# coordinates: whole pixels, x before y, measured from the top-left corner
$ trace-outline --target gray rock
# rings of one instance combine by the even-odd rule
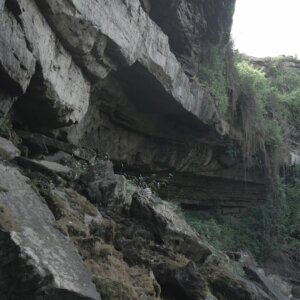
[[[0,16],[0,71],[1,78],[4,78],[4,88],[8,88],[16,94],[21,94],[25,92],[34,73],[35,67],[35,59],[32,52],[28,47],[26,37],[19,21],[16,17],[19,12],[19,7],[14,5],[15,1],[5,1],[6,5],[2,2],[2,6]]]
[[[4,138],[0,137],[0,161],[1,159],[1,158],[5,160],[11,160],[15,158],[16,157],[20,156],[21,153],[19,149],[15,147],[13,143],[10,141]]]
[[[213,100],[209,92],[195,81],[191,82],[184,72],[175,56],[170,50],[168,38],[142,8],[139,0],[124,1],[112,0],[108,6],[105,0],[69,1],[49,0],[45,1],[39,0],[37,2],[51,25],[61,38],[65,46],[73,53],[77,48],[92,60],[103,61],[103,52],[118,66],[141,66],[141,72],[150,75],[174,101],[179,106],[206,124],[215,125],[219,132],[223,134],[227,133],[226,124],[222,122]],[[104,34],[108,38],[107,45],[99,49],[98,42]]]
[[[0,203],[1,211],[6,217],[1,216],[0,227],[1,260],[0,267],[0,285],[1,295],[10,299],[41,299],[37,297],[43,295],[44,299],[74,299],[99,300],[100,296],[98,295],[90,277],[72,243],[53,227],[54,217],[44,202],[32,189],[27,178],[21,175],[19,171],[12,167],[0,164],[0,185],[6,189],[0,192]],[[14,274],[13,278],[5,275]]]
[[[207,288],[206,283],[203,276],[199,271],[196,265],[192,262],[190,262],[186,265],[182,267],[176,265],[173,261],[173,264],[168,263],[164,262],[165,263],[158,264],[153,270],[156,278],[162,286],[166,286],[172,292],[171,290],[174,289],[184,297],[183,299],[190,299],[197,300],[204,299],[206,292]]]
[[[80,183],[84,186],[85,191],[88,195],[91,202],[99,205],[108,206],[109,204],[113,204],[113,200],[117,194],[115,194],[117,183],[117,179],[115,174],[114,174],[112,161],[106,160],[102,160],[95,165],[90,167],[79,179]]]
[[[112,162],[108,160],[100,160],[95,165],[90,167],[83,173],[79,179],[79,181],[84,187],[84,191],[88,194],[90,201],[96,204],[109,208],[116,210],[121,209],[125,206],[131,206],[132,196],[139,188],[132,184],[122,175],[118,175],[114,173],[113,166]]]
[[[151,10],[151,2],[148,0],[140,0],[142,6],[145,11],[145,12],[149,14]]]
[[[300,299],[300,287],[299,286],[295,287],[297,286],[293,287],[292,292],[293,296],[298,299]]]
[[[46,175],[48,179],[56,183],[60,183],[64,182],[65,179],[70,179],[73,174],[72,169],[58,163],[46,161],[47,160],[39,160],[29,159],[22,156],[16,158],[16,163],[17,161],[18,165],[26,169],[26,171],[37,172],[41,174]],[[29,177],[31,177],[30,173],[27,173]]]
[[[151,4],[151,11],[150,16],[162,29],[169,37],[171,48],[178,56],[194,57],[194,64],[193,69],[197,68],[197,63],[201,62],[198,58],[207,59],[205,50],[209,49],[212,44],[223,44],[227,43],[230,36],[233,12],[235,5],[235,0],[225,0],[221,1],[217,0],[204,1],[168,0],[161,2],[150,0]]]
[[[26,99],[22,99],[19,104],[21,108],[20,111],[27,116],[27,118],[33,122],[39,122],[48,127],[74,123],[80,121],[87,111],[89,100],[90,85],[84,77],[80,69],[73,61],[71,56],[63,47],[49,26],[37,7],[34,0],[5,1],[16,10],[16,19],[13,15],[7,8],[3,8],[5,13],[1,14],[1,26],[0,37],[6,42],[0,44],[2,47],[0,56],[0,60],[5,70],[7,69],[6,75],[12,81],[18,83],[23,93],[24,93],[32,77],[30,88],[28,89]],[[10,51],[11,48],[16,49],[15,52]],[[34,74],[35,60],[36,62],[35,74]],[[31,117],[35,114],[34,118]]]
[[[17,131],[18,135],[22,138],[23,142],[27,146],[32,150],[33,150],[39,154],[48,154],[50,150],[60,150],[65,152],[79,159],[89,162],[95,159],[96,155],[95,151],[91,149],[86,149],[78,147],[72,144],[66,143],[61,141],[41,134],[22,131]]]
[[[213,294],[218,299],[225,299],[248,300],[252,300],[256,299],[263,300],[271,300],[274,298],[269,297],[260,287],[252,282],[246,280],[231,273],[231,274],[226,271],[221,269],[219,273],[213,275],[210,281],[210,289]]]
[[[55,173],[62,174],[67,174],[71,172],[72,170],[68,167],[61,164],[55,162],[51,162],[46,160],[32,160],[32,162],[40,165],[40,166],[45,168]]]
[[[0,0],[0,12],[2,13],[4,7],[5,1],[6,0]]]
[[[263,290],[273,299],[278,300],[287,300],[290,298],[286,296],[285,296],[271,280],[265,276],[264,272],[262,269],[258,269],[255,267],[246,265],[244,268],[245,272],[249,278],[257,282],[261,285]]]
[[[203,262],[211,254],[211,250],[205,242],[201,240],[198,234],[181,218],[164,202],[156,198],[150,198],[136,192],[133,196],[132,203],[130,209],[131,213],[137,218],[141,220],[145,225],[149,226],[156,236],[165,243],[172,245],[174,250],[182,253],[191,259],[198,262]]]

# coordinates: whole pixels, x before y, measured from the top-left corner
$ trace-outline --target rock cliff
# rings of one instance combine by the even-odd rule
[[[160,197],[193,208],[220,209],[222,213],[239,214],[241,210],[266,200],[267,189],[264,171],[254,166],[247,166],[237,153],[239,131],[223,119],[214,95],[206,83],[196,76],[195,57],[201,58],[199,63],[205,63],[207,54],[215,46],[223,53],[229,40],[235,0],[187,0],[158,2],[149,0],[0,0],[0,135],[4,137],[0,139],[0,291],[2,299],[110,299],[287,299],[279,292],[275,298],[269,287],[233,273],[229,257],[209,245],[177,215],[172,205],[138,185],[132,178],[137,176],[150,180]]]
[[[6,114],[11,107],[21,130],[26,126],[35,132],[49,132],[67,125],[56,133],[63,139],[75,144],[85,145],[102,153],[109,153],[111,159],[126,173],[134,170],[147,176],[152,173],[176,174],[170,185],[174,187],[165,192],[165,197],[175,198],[197,206],[206,206],[220,201],[220,206],[243,207],[255,200],[262,201],[266,198],[265,183],[259,176],[252,176],[251,171],[244,176],[244,167],[237,158],[232,158],[231,128],[222,118],[216,106],[215,99],[206,85],[191,75],[191,59],[197,55],[205,60],[207,51],[213,46],[224,47],[228,41],[231,27],[234,1],[210,2],[205,1],[197,4],[192,1],[167,2],[161,7],[151,1],[112,1],[109,5],[104,1],[29,1],[14,0],[1,3],[1,33],[3,37],[1,45],[1,74],[4,84],[1,90],[1,113]],[[228,188],[229,195],[224,198],[214,191]],[[198,189],[189,195],[193,181]],[[212,187],[207,193],[201,182]],[[180,194],[185,194],[185,199],[181,199]],[[215,190],[214,185],[221,187]],[[237,191],[231,194],[230,189]],[[170,11],[164,6],[170,6]]]

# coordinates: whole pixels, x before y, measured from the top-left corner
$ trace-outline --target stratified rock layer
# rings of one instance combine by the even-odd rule
[[[40,5],[50,23],[60,37],[64,44],[71,52],[79,53],[85,57],[77,59],[78,63],[90,73],[90,62],[98,64],[98,70],[107,69],[107,60],[113,62],[113,66],[119,67],[137,65],[142,73],[150,75],[172,100],[178,103],[182,108],[195,116],[203,123],[215,126],[222,123],[214,102],[208,91],[198,84],[189,80],[175,56],[170,50],[168,38],[143,10],[138,0],[126,1],[113,0],[108,4],[104,1],[97,0],[79,1],[57,1],[48,1],[37,1]],[[98,74],[102,79],[107,74]]]
[[[196,3],[189,1],[170,2],[169,18],[163,18],[163,9],[159,10],[159,4],[152,1],[126,1],[114,0],[109,2],[100,0],[77,1],[73,0],[35,1],[15,0],[2,2],[2,15],[1,32],[3,36],[0,75],[7,83],[0,91],[0,116],[6,116],[12,106],[22,127],[28,125],[35,130],[48,129],[79,123],[59,133],[73,143],[92,148],[102,153],[108,153],[111,159],[117,162],[122,172],[133,169],[138,172],[161,172],[178,174],[170,189],[162,191],[166,197],[201,207],[221,201],[223,206],[243,207],[253,200],[265,200],[265,182],[253,175],[236,178],[235,174],[243,167],[236,158],[231,158],[227,153],[231,152],[228,136],[231,128],[221,118],[210,91],[195,78],[188,78],[182,56],[189,58],[202,54],[213,45],[222,48],[227,42],[232,20],[234,2],[220,4],[215,1]],[[210,192],[203,196],[201,181],[213,181],[214,176],[219,190],[228,190],[227,186],[236,186],[233,193],[222,199],[222,194],[215,194],[212,182]],[[174,197],[173,190],[179,190],[180,197]],[[244,188],[243,181],[249,182],[249,188]],[[185,49],[178,49],[179,44],[185,44]],[[235,179],[228,184],[223,179]],[[203,176],[209,176],[208,180],[202,180]],[[183,173],[186,180],[181,181]],[[197,24],[197,31],[192,30]],[[188,181],[196,176],[201,177]]]

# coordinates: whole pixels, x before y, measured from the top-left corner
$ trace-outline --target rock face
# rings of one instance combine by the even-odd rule
[[[0,164],[0,181],[1,189],[0,193],[1,221],[1,276],[0,286],[1,294],[4,299],[33,299],[42,295],[47,299],[100,299],[91,281],[90,275],[84,268],[76,251],[71,242],[67,239],[53,227],[54,217],[43,201],[32,189],[28,183],[28,179],[23,176],[14,168]],[[10,277],[9,273],[16,276]]]
[[[1,43],[0,76],[6,84],[0,87],[0,117],[11,111],[22,128],[28,126],[36,131],[48,130],[75,123],[79,124],[60,130],[57,134],[71,142],[109,155],[121,172],[155,173],[174,174],[170,187],[161,191],[164,197],[200,207],[213,206],[220,202],[221,207],[239,209],[254,201],[263,201],[266,197],[265,182],[257,175],[257,170],[247,172],[247,176],[237,176],[244,168],[237,157],[232,157],[231,127],[220,117],[215,101],[208,88],[188,72],[194,57],[205,58],[206,53],[213,47],[224,48],[229,38],[235,1],[215,1],[169,0],[161,4],[151,0],[141,1],[137,0],[129,1],[114,0],[109,3],[101,0],[75,1],[60,0],[38,1],[13,0],[2,2]],[[215,193],[214,185],[218,186],[218,190],[228,190],[226,197]],[[203,182],[209,182],[210,192],[203,193]],[[230,185],[235,192],[230,193]]]
[[[196,261],[204,261],[211,253],[209,247],[202,242],[200,238],[188,225],[185,221],[181,219],[165,204],[158,199],[153,198],[136,194],[134,194],[132,199],[131,212],[135,217],[139,218],[148,226],[153,228],[153,232],[157,238],[163,241],[167,244],[171,244],[174,249],[178,249],[178,251],[192,258]]]
[[[12,142],[0,137],[0,160],[11,160],[18,156],[20,156],[20,150],[15,147]]]
[[[25,35],[21,25],[16,18],[18,15],[18,7],[15,9],[14,5],[9,2],[2,1],[1,14],[1,54],[0,62],[2,71],[1,76],[8,85],[13,87],[16,93],[21,94],[25,92],[34,73],[35,65],[35,59],[33,53],[28,49]]]
[[[78,121],[83,117],[87,110],[89,98],[89,84],[83,76],[81,71],[74,63],[69,53],[64,49],[38,9],[34,1],[21,1],[4,1],[6,5],[2,5],[1,20],[1,66],[1,77],[3,76],[8,85],[13,87],[8,91],[15,95],[21,95],[25,93],[24,99],[20,100],[19,105],[25,117],[30,118],[34,117],[34,122],[47,126],[62,124],[70,124]]]
[[[226,1],[196,1],[192,0],[184,1],[179,1],[169,0],[161,4],[153,0],[150,0],[151,5],[150,16],[163,30],[169,37],[172,50],[178,55],[188,57],[197,54],[203,56],[209,43],[216,45],[228,42],[230,34],[228,30],[232,21],[232,16],[235,4],[235,1],[228,0]]]
[[[45,1],[38,1],[46,16],[61,38],[67,48],[80,53],[85,58],[78,60],[88,72],[101,78],[106,77],[107,74],[95,74],[94,69],[98,71],[108,69],[106,65],[107,61],[112,63],[115,69],[127,67],[132,68],[134,72],[138,72],[151,77],[165,94],[165,98],[169,98],[179,109],[184,109],[192,114],[205,124],[214,125],[220,124],[221,121],[213,101],[208,92],[199,85],[190,81],[183,71],[181,66],[170,49],[167,36],[161,30],[149,17],[141,7],[139,0],[128,1],[124,2],[115,0],[106,5],[105,1],[89,0],[84,2],[72,1]],[[90,13],[93,7],[93,14]]]
[[[234,213],[265,200],[267,192],[264,174],[254,167],[248,169],[245,177],[245,164],[238,155],[236,138],[231,127],[222,118],[212,93],[199,78],[191,75],[194,58],[205,59],[205,54],[216,47],[223,51],[228,41],[235,1],[223,0],[167,0],[162,2],[150,0],[0,0],[0,135],[8,139],[0,139],[0,186],[0,298],[16,300],[62,299],[147,300],[164,299],[183,300],[269,299],[258,284],[234,274],[227,266],[228,258],[211,247],[178,216],[173,208],[152,193],[151,188],[166,199],[180,202],[187,207],[200,208],[220,207],[223,213]],[[130,181],[131,175],[138,175],[143,184]]]

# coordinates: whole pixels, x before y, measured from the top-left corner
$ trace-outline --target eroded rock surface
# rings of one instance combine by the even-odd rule
[[[12,1],[2,1],[2,7],[0,7],[0,33],[1,37],[0,52],[1,79],[15,90],[15,94],[21,94],[25,92],[34,73],[35,65],[36,61],[32,52],[28,47],[26,37],[23,30],[22,25],[18,16],[20,12],[20,8],[15,6]],[[4,84],[3,88],[7,88]]]
[[[44,148],[46,153],[57,147],[73,155],[81,156],[82,146],[105,153],[115,162],[121,172],[176,173],[170,189],[163,189],[162,196],[197,207],[213,206],[217,203],[238,212],[258,197],[258,202],[266,200],[265,182],[256,176],[257,170],[236,180],[236,173],[244,168],[243,163],[227,154],[232,152],[229,136],[232,128],[222,120],[210,91],[199,79],[187,75],[186,59],[203,55],[214,46],[222,49],[228,41],[232,18],[234,1],[203,1],[199,3],[191,0],[167,1],[162,4],[150,0],[144,1],[135,0],[129,1],[114,0],[109,2],[100,0],[77,1],[57,0],[52,1],[15,0],[2,2],[1,8],[3,44],[0,73],[5,83],[0,92],[0,115],[6,115],[11,109],[20,129],[28,126],[36,131],[48,130],[66,125],[79,124],[53,133],[81,147],[67,146],[60,141],[55,146],[49,137],[23,136],[32,153],[34,148]],[[203,196],[203,182],[209,182],[210,191]],[[225,199],[214,191],[217,185],[219,190],[226,190]],[[82,159],[89,161],[93,159],[92,154]]]
[[[130,210],[134,216],[141,219],[141,222],[146,224],[149,228],[153,228],[153,233],[161,240],[168,244],[170,244],[178,251],[197,261],[203,262],[211,253],[211,251],[208,246],[202,241],[195,231],[193,231],[187,223],[183,219],[179,218],[177,214],[169,208],[167,204],[162,202],[160,199],[136,193],[133,195],[133,199]]]
[[[44,299],[72,299],[100,299],[91,280],[90,274],[85,269],[73,244],[53,227],[54,217],[40,196],[35,193],[31,187],[28,178],[22,176],[18,170],[12,167],[0,164],[0,183],[1,187],[0,196],[0,204],[2,211],[6,212],[6,222],[2,224],[5,219],[1,218],[1,279],[1,295],[6,299],[32,299],[44,295]],[[15,274],[15,279],[7,274]]]
[[[150,16],[163,30],[168,36],[170,40],[171,48],[176,54],[180,56],[191,57],[197,55],[205,59],[203,55],[206,51],[210,42],[213,45],[218,45],[226,43],[230,35],[226,28],[231,27],[233,10],[235,5],[235,1],[229,0],[222,1],[214,0],[210,1],[180,0],[181,1],[168,0],[163,3],[159,3],[154,0],[148,0],[151,4]]]
[[[11,160],[18,156],[20,156],[21,153],[19,149],[10,141],[1,137],[0,138],[0,160]]]
[[[83,117],[87,110],[89,99],[89,84],[83,76],[81,71],[73,61],[71,56],[62,46],[37,7],[34,1],[6,1],[2,8],[1,17],[1,76],[8,84],[3,88],[9,88],[9,92],[15,95],[23,95],[26,91],[26,96],[20,102],[22,113],[26,117],[33,123],[38,123],[50,127],[59,124],[70,124],[78,121]]]
[[[224,48],[230,31],[234,1],[221,1],[167,0],[162,3],[152,0],[0,0],[0,94],[0,116],[13,121],[17,134],[10,128],[0,127],[0,135],[16,137],[22,153],[8,165],[0,164],[0,292],[4,299],[22,300],[45,299],[101,299],[114,300],[118,299],[139,300],[172,299],[202,300],[269,299],[259,284],[234,273],[228,266],[228,257],[212,248],[182,220],[171,207],[159,198],[149,187],[142,186],[133,179],[149,176],[160,195],[194,208],[221,207],[223,213],[241,209],[266,200],[266,185],[264,174],[253,168],[244,175],[245,166],[236,153],[236,141],[231,134],[232,128],[221,118],[211,91],[187,70],[195,57],[202,58],[213,47]]]
[[[72,1],[46,1],[47,5],[42,1],[37,1],[51,24],[63,41],[65,46],[73,52],[83,54],[85,60],[79,59],[79,63],[90,72],[90,67],[85,61],[98,63],[98,71],[108,68],[107,63],[109,58],[118,68],[125,66],[130,67],[134,65],[143,73],[152,76],[152,80],[156,81],[173,101],[178,103],[182,108],[195,116],[203,123],[213,125],[221,124],[221,119],[209,92],[195,82],[191,82],[184,72],[180,64],[170,49],[168,38],[161,30],[149,17],[142,8],[139,0],[128,1],[124,2],[117,0],[111,1],[108,6],[105,1],[88,0],[84,2]],[[108,74],[99,74],[102,79]]]

